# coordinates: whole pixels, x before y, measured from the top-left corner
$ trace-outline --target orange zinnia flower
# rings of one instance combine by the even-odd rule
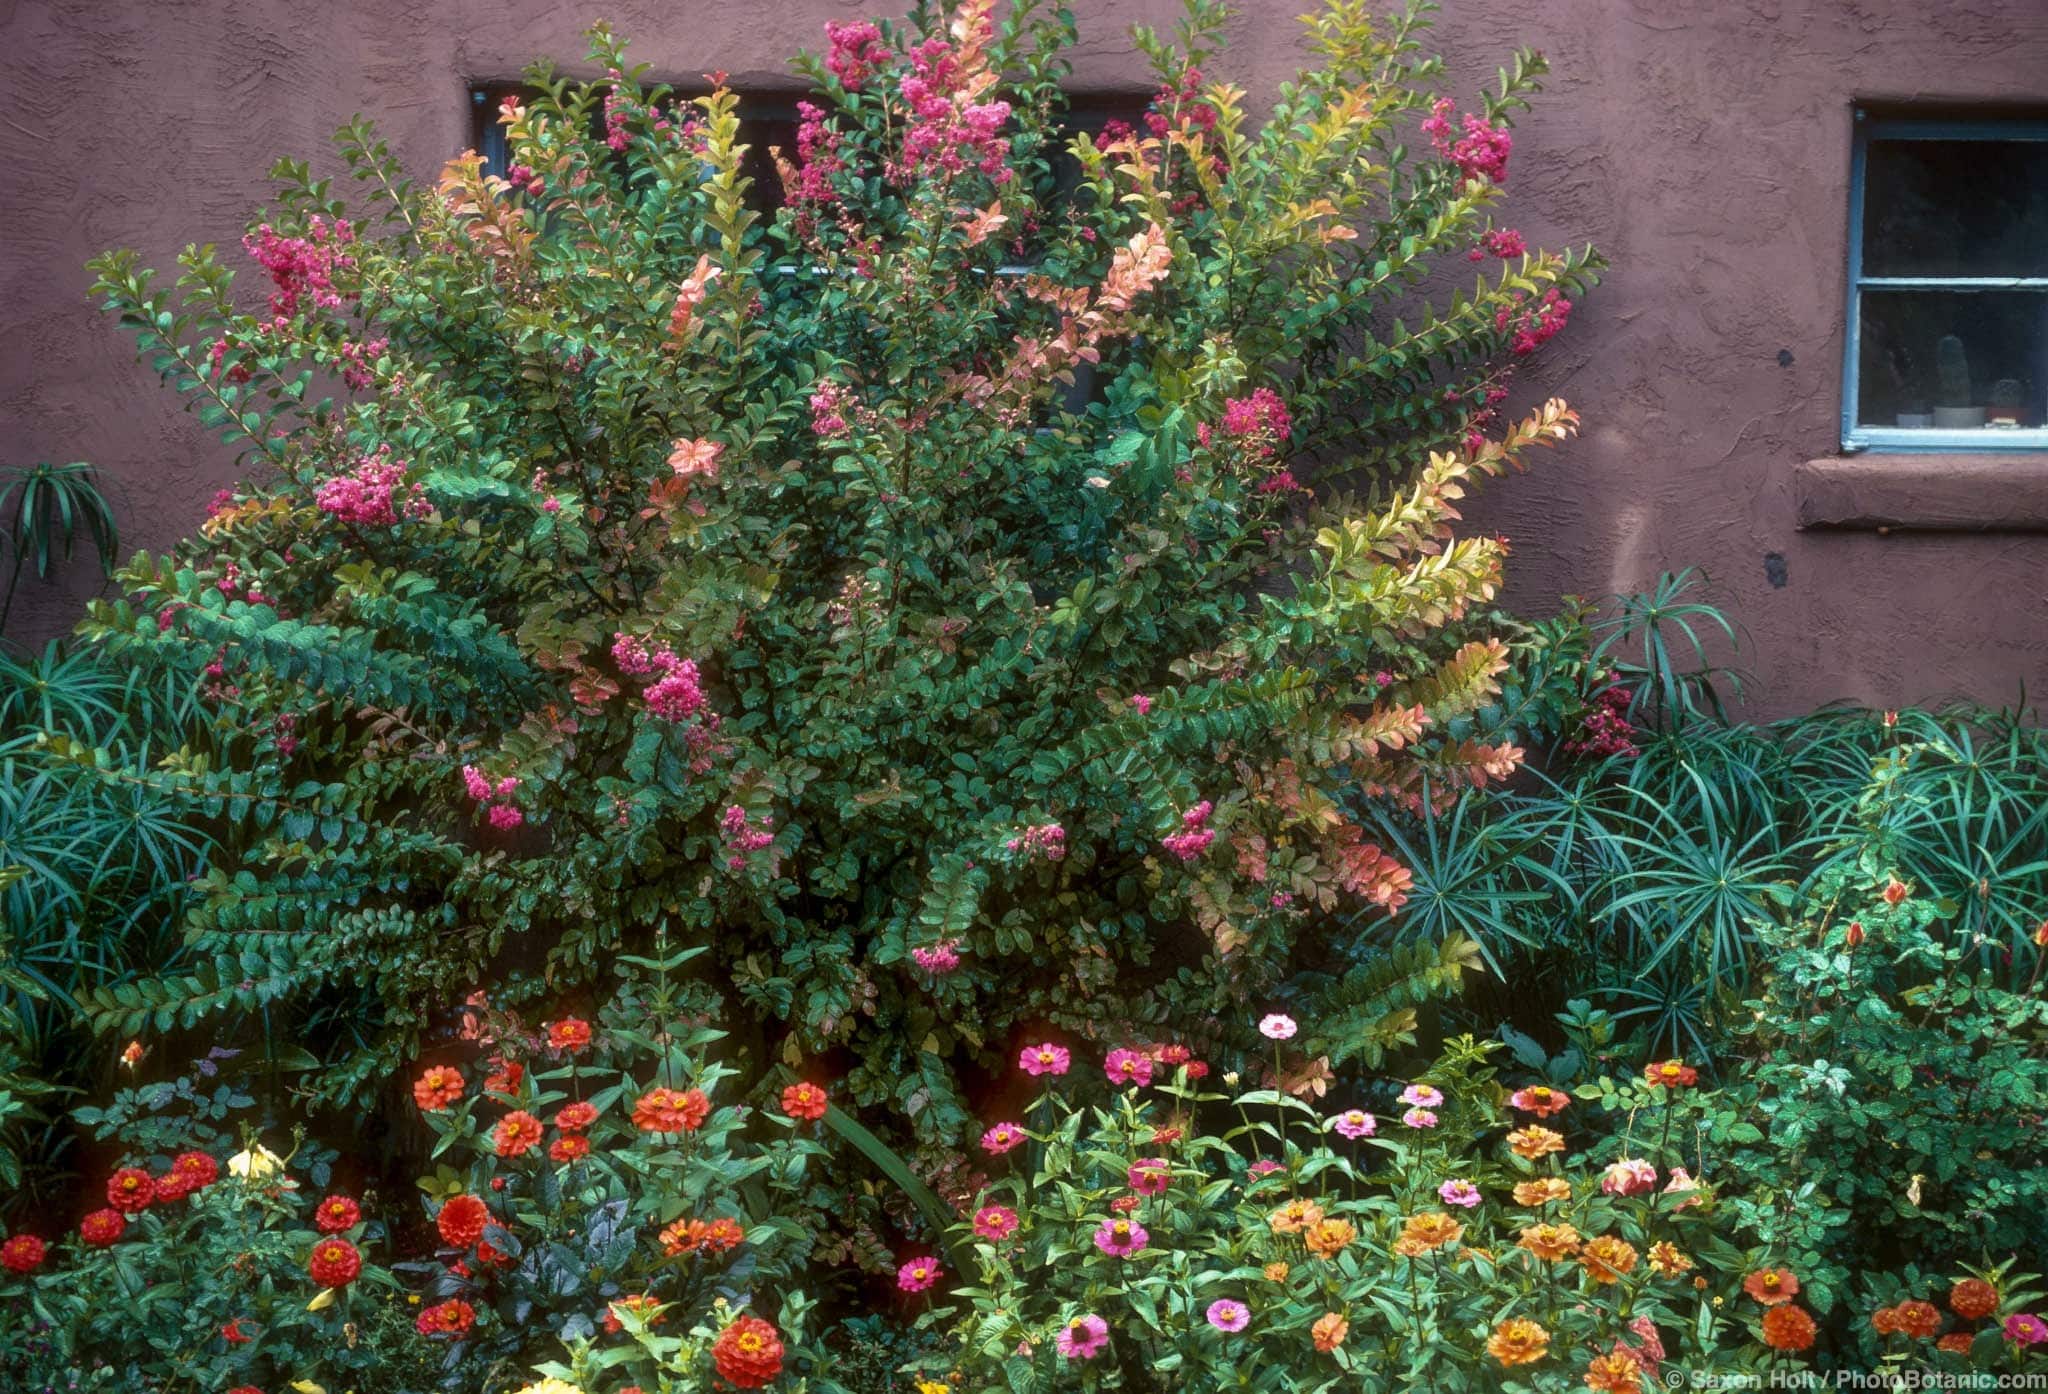
[[[1643,1389],[1641,1366],[1625,1352],[1615,1351],[1604,1355],[1594,1357],[1586,1370],[1584,1381],[1589,1388],[1608,1394],[1636,1394]]]
[[[1974,1338],[1971,1333],[1958,1331],[1942,1336],[1936,1343],[1937,1349],[1952,1353],[1967,1355],[1973,1346]]]
[[[1597,1284],[1611,1284],[1635,1268],[1638,1257],[1636,1249],[1626,1241],[1614,1236],[1600,1236],[1586,1242],[1579,1251],[1580,1263]]]
[[[1940,1328],[1942,1318],[1937,1308],[1925,1301],[1915,1299],[1900,1303],[1895,1309],[1900,1331],[1917,1339],[1927,1339],[1933,1337]]]
[[[1327,1312],[1316,1320],[1310,1329],[1314,1347],[1318,1352],[1328,1353],[1341,1346],[1347,1337],[1349,1328],[1347,1319],[1335,1312]]]
[[[1548,1349],[1549,1333],[1536,1322],[1521,1318],[1512,1318],[1500,1322],[1487,1342],[1487,1351],[1505,1367],[1531,1363],[1543,1357]]]
[[[1899,1321],[1897,1309],[1892,1307],[1884,1307],[1873,1312],[1871,1319],[1874,1330],[1880,1334],[1888,1335],[1898,1333],[1903,1329]]]
[[[516,1110],[504,1116],[496,1125],[494,1131],[494,1150],[499,1157],[515,1158],[523,1155],[541,1142],[543,1129],[540,1121],[532,1114],[523,1110]]]
[[[1291,1270],[1290,1265],[1285,1262],[1274,1261],[1264,1265],[1263,1276],[1269,1281],[1278,1283],[1286,1280]]]
[[[701,1090],[694,1089],[684,1092],[658,1086],[641,1097],[635,1104],[632,1116],[634,1124],[643,1131],[662,1133],[694,1131],[703,1124],[710,1111],[708,1099]]]
[[[1457,1240],[1462,1235],[1463,1226],[1444,1212],[1427,1212],[1409,1218],[1405,1221],[1400,1241],[1410,1246],[1408,1250],[1397,1247],[1397,1251],[1411,1256],[1432,1251]]]
[[[1774,1305],[1766,1311],[1762,1323],[1762,1337],[1765,1343],[1775,1349],[1783,1351],[1802,1351],[1812,1347],[1816,1334],[1816,1326],[1811,1316],[1801,1307],[1795,1304]]]
[[[1275,1234],[1287,1234],[1298,1233],[1319,1222],[1324,1218],[1324,1213],[1320,1206],[1311,1201],[1299,1199],[1289,1202],[1273,1212],[1269,1217],[1268,1225]]]
[[[1565,1150],[1565,1140],[1561,1134],[1538,1125],[1532,1125],[1509,1133],[1506,1139],[1515,1155],[1531,1160]]]
[[[1653,1272],[1664,1277],[1676,1276],[1692,1268],[1693,1262],[1668,1241],[1660,1241],[1651,1247],[1648,1254],[1648,1261]]]
[[[1581,1241],[1579,1233],[1570,1225],[1541,1224],[1522,1229],[1518,1245],[1540,1258],[1547,1261],[1558,1261],[1566,1258],[1576,1251]]]
[[[424,1071],[413,1084],[413,1092],[416,1103],[421,1110],[427,1112],[438,1112],[462,1097],[464,1086],[462,1076],[455,1069],[445,1066],[433,1066]]]
[[[1356,1229],[1350,1221],[1340,1218],[1326,1218],[1311,1225],[1303,1232],[1304,1241],[1311,1252],[1325,1259],[1331,1259],[1344,1250],[1356,1238]]]
[[[1515,1109],[1542,1117],[1547,1117],[1562,1111],[1568,1104],[1568,1097],[1563,1092],[1539,1085],[1517,1091],[1510,1097],[1510,1103]]]
[[[1999,1302],[1998,1294],[1991,1284],[1975,1277],[1956,1281],[1949,1294],[1949,1305],[1956,1314],[1967,1319],[1979,1319],[1996,1312]]]
[[[1760,1303],[1769,1306],[1791,1301],[1801,1289],[1798,1280],[1789,1269],[1773,1268],[1750,1273],[1744,1281],[1743,1288],[1748,1295]]]
[[[1533,1208],[1559,1201],[1570,1200],[1572,1193],[1571,1183],[1563,1179],[1553,1177],[1517,1183],[1513,1189],[1513,1198],[1518,1205]]]
[[[1655,1062],[1645,1067],[1644,1075],[1646,1083],[1673,1089],[1695,1086],[1697,1082],[1697,1070],[1676,1057],[1660,1062]]]

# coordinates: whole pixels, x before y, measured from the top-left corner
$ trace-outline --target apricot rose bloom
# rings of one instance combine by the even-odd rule
[[[1313,1345],[1318,1352],[1329,1353],[1342,1346],[1348,1335],[1349,1327],[1348,1320],[1338,1313],[1327,1312],[1313,1323],[1310,1333]]]
[[[1499,1323],[1487,1343],[1487,1351],[1504,1367],[1533,1363],[1547,1353],[1549,1333],[1536,1322],[1522,1318],[1510,1318]]]
[[[1598,1284],[1613,1284],[1636,1267],[1638,1251],[1625,1240],[1610,1235],[1597,1237],[1585,1243],[1579,1251],[1579,1260],[1588,1275]]]

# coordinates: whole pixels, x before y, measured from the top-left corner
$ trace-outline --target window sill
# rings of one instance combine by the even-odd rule
[[[2048,532],[2048,453],[1860,454],[1807,460],[1794,468],[1799,528],[1879,531]]]

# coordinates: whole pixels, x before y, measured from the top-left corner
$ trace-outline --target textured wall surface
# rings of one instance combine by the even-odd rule
[[[2048,104],[2048,0],[1447,0],[1439,31],[1459,90],[1470,91],[1515,42],[1542,48],[1556,69],[1535,113],[1520,123],[1505,216],[1545,243],[1596,241],[1615,267],[1517,397],[1563,393],[1585,414],[1585,437],[1482,499],[1475,520],[1514,537],[1509,601],[1533,614],[1567,593],[1597,594],[1647,584],[1659,571],[1698,564],[1747,632],[1763,715],[1843,696],[1887,705],[1959,695],[2004,702],[2048,688],[2048,536],[1797,531],[1796,467],[1837,447],[1851,101],[1875,99]],[[579,56],[583,24],[608,17],[662,77],[686,80],[720,67],[740,86],[787,82],[784,55],[819,41],[821,23],[878,8],[829,0],[353,0],[319,6],[276,0],[0,0],[0,422],[6,463],[89,458],[110,475],[128,544],[158,548],[195,524],[234,463],[133,359],[129,342],[88,306],[83,261],[106,246],[134,246],[161,269],[187,241],[235,241],[277,154],[310,155],[334,168],[325,137],[354,111],[374,113],[405,164],[423,178],[468,143],[470,84],[513,78],[533,55]],[[1173,0],[1071,0],[1084,30],[1076,86],[1124,90],[1144,81],[1125,26],[1172,21]],[[1258,94],[1292,69],[1302,0],[1242,0],[1228,73]],[[68,624],[91,581],[78,566],[68,586],[31,589],[26,630],[49,634]],[[2037,456],[2012,468],[2048,473]]]

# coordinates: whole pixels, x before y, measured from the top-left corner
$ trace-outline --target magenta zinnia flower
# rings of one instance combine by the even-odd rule
[[[1170,1163],[1162,1158],[1142,1158],[1132,1164],[1127,1173],[1127,1180],[1132,1190],[1142,1195],[1157,1195],[1167,1190],[1171,1184]]]
[[[1448,1204],[1468,1208],[1476,1207],[1481,1202],[1481,1193],[1467,1180],[1454,1178],[1446,1181],[1439,1187],[1439,1195]]]
[[[1373,1115],[1354,1108],[1333,1118],[1331,1125],[1336,1132],[1349,1139],[1355,1140],[1372,1135],[1376,1132],[1376,1120]]]
[[[1026,1141],[1026,1134],[1016,1124],[1005,1122],[989,1128],[981,1137],[981,1146],[991,1154],[999,1155],[1013,1149]]]
[[[899,1267],[897,1278],[898,1288],[906,1292],[920,1292],[932,1288],[942,1270],[937,1261],[929,1257],[922,1257],[908,1261]]]
[[[1141,1087],[1149,1084],[1152,1076],[1152,1061],[1148,1056],[1126,1048],[1120,1048],[1109,1053],[1105,1061],[1105,1071],[1110,1081],[1115,1084],[1134,1084]]]
[[[1144,1247],[1148,1239],[1147,1231],[1135,1221],[1120,1218],[1104,1221],[1095,1233],[1094,1242],[1101,1251],[1113,1257],[1126,1257]]]
[[[1026,1073],[1035,1077],[1046,1075],[1063,1076],[1071,1066],[1071,1053],[1065,1048],[1049,1042],[1037,1045],[1024,1048],[1019,1057],[1019,1065]]]
[[[1018,1228],[1018,1217],[1014,1211],[1001,1205],[988,1205],[979,1210],[974,1217],[973,1228],[978,1237],[997,1243],[1006,1238]]]
[[[1242,1303],[1229,1299],[1220,1299],[1207,1307],[1206,1318],[1211,1326],[1221,1331],[1232,1333],[1242,1331],[1249,1322],[1249,1311]]]
[[[1061,1356],[1071,1359],[1091,1359],[1101,1352],[1108,1340],[1108,1326],[1103,1319],[1093,1314],[1087,1314],[1073,1319],[1063,1326],[1054,1342]]]
[[[2020,1346],[2031,1346],[2048,1342],[2048,1323],[2036,1315],[2027,1313],[2010,1315],[2004,1324],[2004,1333],[2007,1339]]]
[[[1425,1084],[1411,1084],[1400,1096],[1401,1102],[1423,1108],[1434,1108],[1442,1104],[1443,1096],[1439,1090]]]
[[[1271,1040],[1282,1041],[1292,1038],[1297,1032],[1297,1024],[1293,1019],[1283,1014],[1275,1013],[1268,1015],[1261,1020],[1259,1027],[1261,1034]]]

